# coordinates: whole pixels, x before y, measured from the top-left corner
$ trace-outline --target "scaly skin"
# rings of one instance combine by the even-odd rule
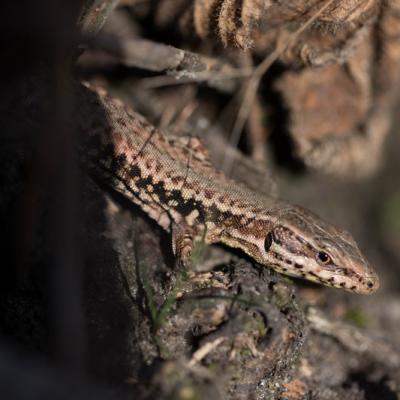
[[[217,172],[210,163],[205,150],[197,139],[170,139],[162,135],[141,116],[125,107],[122,102],[111,97],[101,90],[91,91],[85,89],[84,100],[89,107],[93,102],[105,112],[84,113],[87,139],[83,149],[83,156],[95,176],[136,204],[162,227],[172,234],[173,250],[183,263],[190,263],[191,251],[194,241],[203,240],[207,243],[223,243],[231,247],[239,248],[260,263],[281,273],[362,294],[372,293],[379,288],[379,279],[365,259],[350,234],[333,226],[307,210],[257,193]]]

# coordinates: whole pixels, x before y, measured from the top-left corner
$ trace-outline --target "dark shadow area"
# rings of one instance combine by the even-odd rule
[[[387,378],[383,377],[378,381],[374,381],[369,378],[365,372],[355,372],[349,376],[349,382],[356,382],[360,389],[364,391],[366,400],[396,400],[397,396],[395,392],[389,388]]]
[[[78,161],[78,144],[86,135],[85,129],[79,132],[77,114],[89,120],[93,112],[102,126],[107,127],[107,120],[102,117],[101,105],[92,99],[79,95],[80,88],[72,81],[71,68],[75,53],[77,35],[75,29],[80,2],[40,1],[1,5],[0,12],[5,18],[1,28],[3,53],[0,106],[2,133],[0,140],[0,200],[0,222],[1,226],[0,249],[2,253],[2,277],[0,281],[0,332],[1,336],[0,367],[2,374],[0,385],[0,397],[9,399],[50,398],[107,398],[107,391],[114,392],[112,398],[118,398],[115,390],[87,388],[86,376],[121,385],[124,379],[131,375],[133,365],[141,366],[141,357],[134,345],[136,339],[133,319],[129,318],[135,305],[126,297],[117,253],[111,240],[101,235],[110,229],[105,213],[107,205],[103,193],[97,189]],[[63,10],[63,18],[58,18],[59,7]],[[82,103],[85,99],[90,101],[90,107]],[[17,353],[23,354],[20,361]],[[90,114],[84,115],[85,108]]]
[[[271,147],[271,153],[275,162],[278,166],[287,170],[296,175],[301,175],[305,173],[305,168],[304,164],[295,154],[294,142],[289,133],[289,114],[287,109],[285,108],[282,96],[274,87],[274,83],[284,71],[284,67],[276,62],[268,71],[261,82],[260,91],[267,106],[271,111],[268,120],[268,124],[271,128],[270,135],[268,142]]]

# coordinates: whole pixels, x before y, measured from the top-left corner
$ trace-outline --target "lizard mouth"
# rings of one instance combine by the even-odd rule
[[[376,273],[371,272],[366,275],[362,276],[355,276],[351,279],[348,278],[343,280],[338,279],[338,284],[335,285],[335,287],[341,288],[354,293],[361,294],[371,294],[375,292],[379,289],[380,285],[379,279]]]
[[[358,279],[358,283],[357,288],[359,287],[359,289],[354,291],[361,294],[370,294],[375,292],[379,289],[380,285],[379,277],[373,269],[367,262],[363,260],[362,265],[357,265],[357,272],[358,272],[355,276],[356,279]]]

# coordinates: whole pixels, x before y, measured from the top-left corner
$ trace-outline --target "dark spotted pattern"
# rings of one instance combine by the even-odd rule
[[[170,231],[174,222],[183,231],[188,224],[192,230],[198,225],[208,226],[207,239],[211,243],[222,242],[230,246],[240,248],[263,265],[267,265],[280,272],[361,293],[371,293],[379,287],[379,280],[362,255],[350,234],[337,229],[309,211],[260,194],[228,178],[214,169],[204,153],[200,154],[202,145],[197,140],[189,140],[186,146],[182,140],[169,140],[138,114],[124,107],[121,102],[111,98],[103,92],[91,93],[93,103],[104,108],[102,113],[88,113],[82,125],[88,127],[86,144],[83,148],[82,157],[94,171],[97,179],[105,180],[112,187],[137,204],[164,228]],[[328,261],[318,260],[318,252],[326,252],[329,256]],[[264,240],[270,235],[273,239],[271,245],[268,238],[267,247]]]

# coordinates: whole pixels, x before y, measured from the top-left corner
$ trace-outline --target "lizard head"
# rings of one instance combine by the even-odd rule
[[[360,294],[369,294],[375,292],[379,286],[379,278],[363,256],[351,234],[346,231],[338,229],[311,212],[299,206],[284,205],[273,211],[267,211],[263,217],[262,213],[250,223],[229,232],[229,245],[240,248],[253,257],[261,264],[268,266],[281,273],[301,278],[328,286],[340,288]]]
[[[377,290],[379,286],[379,279],[362,254],[357,244],[349,232],[339,229],[324,221],[318,216],[299,206],[290,206],[285,208],[279,213],[279,217],[274,222],[271,230],[266,236],[264,242],[264,252],[267,259],[284,267],[285,263],[289,265],[291,274],[312,281],[362,294],[368,294]]]

